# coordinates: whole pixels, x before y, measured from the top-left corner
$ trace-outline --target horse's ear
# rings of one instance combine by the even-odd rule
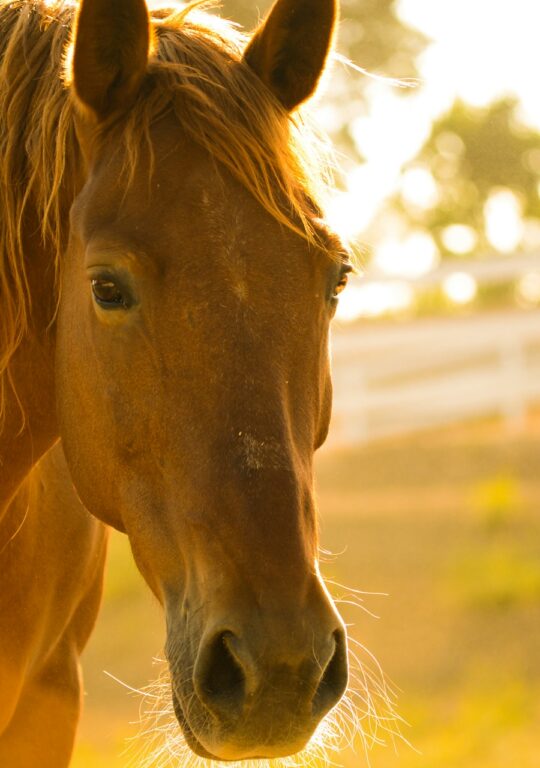
[[[82,0],[76,23],[72,67],[72,82],[79,101],[101,121],[116,112],[128,109],[136,97],[146,72],[150,45],[150,22],[145,0]]]
[[[323,71],[332,42],[338,11],[338,0],[277,0],[267,18],[254,34],[244,54],[245,60],[288,111],[292,110],[313,94]]]

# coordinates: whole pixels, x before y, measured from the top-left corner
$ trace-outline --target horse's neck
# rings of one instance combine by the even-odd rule
[[[4,375],[5,405],[4,420],[0,430],[0,519],[9,501],[33,466],[58,437],[55,407],[54,362],[54,329],[49,327],[54,305],[54,272],[51,254],[44,251],[37,237],[28,237],[25,259],[27,263],[29,286],[32,299],[31,322],[31,331],[23,341],[11,360],[8,375]],[[37,231],[34,226],[29,231]]]

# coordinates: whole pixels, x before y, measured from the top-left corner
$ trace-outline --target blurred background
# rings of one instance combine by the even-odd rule
[[[322,572],[332,581],[372,593],[359,596],[373,616],[350,604],[348,589],[332,586],[354,638],[373,652],[398,691],[398,712],[409,723],[401,727],[405,739],[374,746],[368,755],[373,768],[537,768],[540,764],[540,241],[540,104],[537,81],[537,7],[531,0],[343,0],[338,55],[315,106],[315,114],[336,145],[342,170],[329,215],[356,247],[361,268],[342,297],[333,333],[335,400],[332,434],[317,460],[323,550]],[[163,617],[134,568],[125,538],[113,535],[105,600],[97,630],[85,655],[85,709],[74,768],[125,767],[125,739],[136,735],[141,699],[106,673],[138,689],[158,674],[153,659],[163,641]],[[224,0],[222,13],[251,29],[270,4],[264,0]],[[354,746],[333,755],[335,766],[367,766],[360,737]]]

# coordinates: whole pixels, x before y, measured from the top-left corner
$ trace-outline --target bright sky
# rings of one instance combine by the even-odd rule
[[[434,45],[426,54],[422,63],[422,74],[427,82],[443,88],[449,93],[459,95],[473,104],[484,105],[503,93],[518,93],[522,101],[524,118],[540,127],[540,100],[538,96],[538,41],[539,3],[534,0],[438,0],[401,0],[399,7],[400,16],[406,22],[418,27],[434,40]]]

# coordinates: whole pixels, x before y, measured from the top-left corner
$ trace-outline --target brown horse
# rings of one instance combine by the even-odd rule
[[[80,707],[79,657],[94,625],[100,601],[105,556],[106,528],[85,510],[74,492],[61,448],[57,444],[34,468],[8,508],[0,529],[1,590],[0,595],[0,765],[12,768],[60,768],[69,764]]]
[[[282,756],[301,751],[324,715],[338,702],[348,684],[345,630],[318,572],[316,515],[312,487],[312,458],[328,432],[331,398],[328,352],[328,327],[349,270],[345,249],[323,221],[319,193],[325,186],[315,140],[295,109],[313,93],[325,66],[335,27],[336,0],[280,0],[248,42],[229,26],[188,6],[150,18],[144,0],[83,0],[77,15],[68,4],[38,0],[0,0],[0,380],[2,385],[0,447],[0,565],[2,577],[0,644],[0,762],[14,768],[67,765],[77,717],[77,658],[91,628],[100,594],[104,532],[84,511],[128,534],[138,567],[165,610],[173,704],[188,745],[201,756],[224,760]],[[60,436],[67,464],[58,447],[35,467]],[[85,508],[74,499],[70,477]]]

